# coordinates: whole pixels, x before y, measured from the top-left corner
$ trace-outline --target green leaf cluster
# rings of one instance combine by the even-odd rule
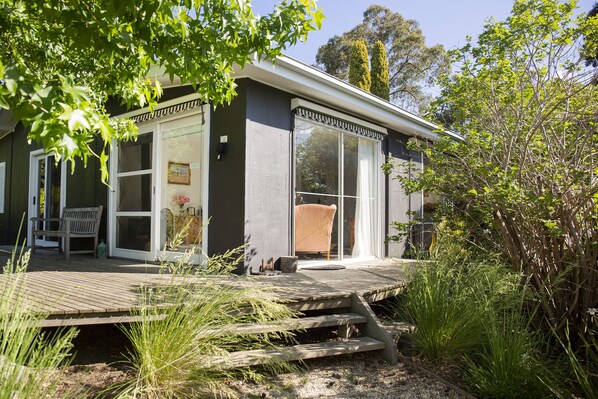
[[[178,77],[182,84],[191,84],[204,101],[219,104],[230,102],[235,94],[235,85],[231,75],[235,64],[242,66],[257,59],[274,59],[285,48],[305,39],[309,32],[320,27],[323,15],[312,0],[285,0],[276,5],[270,14],[261,17],[254,13],[249,0],[164,0],[130,1],[108,0],[26,0],[0,0],[0,108],[13,110],[16,118],[29,128],[29,139],[41,142],[48,151],[65,160],[95,156],[100,158],[104,179],[107,175],[107,148],[113,139],[120,140],[136,137],[136,128],[131,122],[111,118],[104,106],[109,99],[117,99],[128,108],[155,106],[162,92],[160,82],[154,77],[166,74],[172,79]],[[95,154],[89,143],[100,136],[105,145],[101,154]]]

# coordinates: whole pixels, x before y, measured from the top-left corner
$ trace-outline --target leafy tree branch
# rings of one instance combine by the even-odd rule
[[[283,0],[266,16],[255,16],[250,1],[232,0],[148,0],[141,2],[110,0],[0,0],[0,77],[0,107],[11,111],[29,129],[28,138],[39,142],[59,159],[71,161],[79,157],[86,161],[90,155],[100,159],[103,180],[107,179],[107,149],[113,140],[130,139],[136,137],[136,126],[129,121],[110,118],[104,107],[109,98],[117,98],[127,107],[154,107],[162,92],[161,84],[149,74],[157,67],[171,78],[178,77],[183,84],[190,84],[204,101],[219,104],[230,102],[235,94],[235,85],[231,76],[234,63],[242,66],[255,59],[274,59],[282,50],[306,37],[309,32],[320,27],[323,16],[313,0]],[[101,138],[105,147],[100,154],[94,154],[89,145],[97,135]]]

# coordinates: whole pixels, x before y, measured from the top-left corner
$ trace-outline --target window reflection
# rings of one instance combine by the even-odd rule
[[[162,161],[160,174],[164,183],[160,188],[161,202],[162,206],[160,212],[160,249],[175,252],[193,251],[199,254],[202,242],[203,214],[203,189],[204,185],[202,169],[203,139],[203,132],[201,122],[196,115],[164,124],[162,130],[162,140],[160,148]],[[174,164],[180,165],[186,179],[173,178],[170,168]]]
[[[339,181],[339,168],[338,164],[339,156],[339,143],[340,137],[338,132],[327,128],[316,126],[309,126],[304,123],[297,130],[296,140],[297,140],[296,150],[297,174],[297,191],[324,194],[338,194]]]
[[[120,143],[119,146],[118,173],[122,173],[141,170],[148,170],[152,168],[153,134],[139,134],[136,141],[125,141]]]

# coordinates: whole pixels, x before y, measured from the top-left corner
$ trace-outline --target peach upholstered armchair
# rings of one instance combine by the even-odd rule
[[[304,204],[295,206],[295,252],[326,253],[328,259],[330,259],[330,253],[333,223],[336,210],[336,205]]]

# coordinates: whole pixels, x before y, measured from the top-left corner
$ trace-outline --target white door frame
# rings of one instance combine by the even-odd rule
[[[150,234],[153,234],[155,226],[155,219],[152,211],[155,206],[155,189],[156,185],[155,166],[154,161],[156,158],[157,145],[156,144],[158,135],[156,122],[140,126],[138,132],[139,136],[146,134],[152,134],[152,180],[151,184],[152,188],[152,198],[150,211],[117,212],[118,181],[118,177],[122,177],[146,174],[143,170],[131,172],[118,173],[118,166],[119,146],[117,142],[113,141],[110,161],[109,186],[110,184],[109,203],[109,220],[108,227],[109,255],[118,257],[151,261],[155,260],[153,242],[150,236],[150,247],[149,251],[145,251],[117,248],[116,243],[116,222],[117,216],[150,216]]]
[[[32,246],[33,240],[30,220],[38,214],[36,212],[39,201],[37,197],[37,192],[39,181],[38,167],[37,169],[38,160],[44,157],[46,158],[46,166],[49,158],[54,154],[49,154],[43,149],[30,151],[29,172],[29,185],[27,214],[28,216],[24,221],[27,234],[27,245]],[[61,169],[60,203],[60,212],[66,205],[66,189],[67,181],[66,166],[65,162],[60,161]],[[46,241],[42,239],[36,239],[36,245],[42,246],[55,247],[57,246],[57,242],[51,241]]]
[[[159,168],[161,164],[162,125],[171,122],[175,122],[190,116],[202,115],[202,108],[196,108],[139,124],[139,134],[153,132],[152,175],[152,210],[147,214],[151,214],[151,229],[150,252],[122,249],[116,248],[116,218],[118,145],[115,140],[112,145],[112,153],[110,159],[110,175],[109,182],[110,186],[108,202],[109,215],[108,220],[108,255],[112,256],[149,261],[164,259],[173,261],[182,254],[177,252],[162,251],[160,247],[160,236],[159,231],[160,211],[163,205],[157,188],[164,184]],[[202,251],[207,253],[208,243],[208,232],[209,167],[210,111],[209,104],[203,104],[203,117],[205,122],[203,126],[203,147],[201,165],[203,176],[202,198],[203,206],[202,235]],[[192,261],[199,263],[204,257],[196,256]],[[119,215],[126,216],[126,214],[119,211]]]

